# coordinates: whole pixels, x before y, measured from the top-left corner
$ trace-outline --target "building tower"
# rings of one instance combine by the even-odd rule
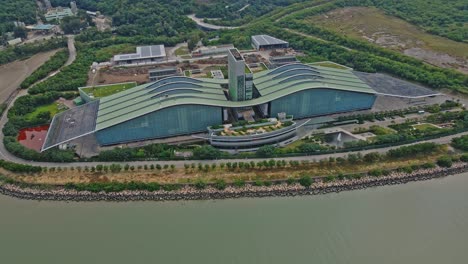
[[[253,74],[247,66],[239,51],[235,49],[229,49],[228,56],[229,94],[232,101],[243,101],[252,99],[253,89]]]
[[[71,1],[70,4],[71,9],[72,13],[76,15],[78,11],[77,5],[75,1]]]

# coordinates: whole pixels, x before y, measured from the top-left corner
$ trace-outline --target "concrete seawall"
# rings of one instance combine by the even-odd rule
[[[366,176],[360,179],[334,181],[326,183],[318,181],[313,183],[310,187],[306,188],[296,183],[289,185],[285,183],[277,184],[269,186],[253,186],[249,184],[243,187],[232,187],[230,186],[223,190],[219,190],[212,187],[208,187],[202,190],[198,190],[191,186],[185,186],[179,190],[175,191],[124,191],[116,193],[110,192],[109,193],[103,192],[95,193],[87,191],[78,191],[60,188],[48,190],[44,190],[32,188],[22,188],[18,186],[10,184],[5,184],[0,187],[0,193],[9,196],[21,199],[34,200],[65,201],[114,201],[118,202],[129,201],[167,201],[190,200],[201,200],[266,197],[284,196],[316,195],[369,188],[373,187],[403,184],[411,182],[428,180],[463,173],[468,171],[468,165],[464,163],[457,163],[450,168],[422,169],[409,174],[397,172],[392,172],[389,176],[375,177]]]

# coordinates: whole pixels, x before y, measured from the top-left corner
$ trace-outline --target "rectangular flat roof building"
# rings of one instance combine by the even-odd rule
[[[285,41],[278,39],[268,35],[255,35],[251,37],[252,45],[255,49],[260,50],[276,49],[287,48],[289,45],[289,43]]]
[[[50,10],[44,15],[46,20],[46,21],[59,20],[65,17],[72,16],[73,16],[73,13],[71,9],[70,8],[66,8],[58,7],[57,8]]]
[[[47,24],[38,24],[36,25],[28,26],[25,28],[32,30],[51,30],[58,26],[57,25]]]
[[[153,45],[151,46],[142,46],[136,48],[136,53],[128,54],[123,54],[115,55],[113,60],[115,64],[120,66],[129,65],[129,66],[138,65],[150,64],[164,60],[166,56],[164,45]]]

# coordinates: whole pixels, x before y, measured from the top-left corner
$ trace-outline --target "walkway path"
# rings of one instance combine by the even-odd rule
[[[64,67],[69,65],[73,63],[75,61],[76,57],[76,51],[75,44],[74,35],[67,35],[67,44],[69,52],[69,57],[67,61],[64,65]]]

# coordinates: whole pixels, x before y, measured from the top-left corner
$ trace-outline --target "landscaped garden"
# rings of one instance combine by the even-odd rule
[[[231,125],[221,126],[212,126],[211,129],[218,129],[217,135],[222,136],[243,136],[260,134],[272,132],[295,124],[291,121],[286,121],[282,122],[275,119],[263,119],[256,122],[241,122],[235,123]]]
[[[53,103],[45,105],[39,106],[32,112],[25,115],[26,120],[32,120],[42,116],[47,115],[49,116],[49,118],[54,116],[58,113],[69,109],[64,105],[60,103],[54,102]]]
[[[126,82],[128,83],[123,83],[104,85],[90,87],[86,87],[80,89],[88,95],[95,97],[93,98],[100,98],[104,97],[109,96],[116,93],[121,92],[134,87],[137,86],[137,82]]]

